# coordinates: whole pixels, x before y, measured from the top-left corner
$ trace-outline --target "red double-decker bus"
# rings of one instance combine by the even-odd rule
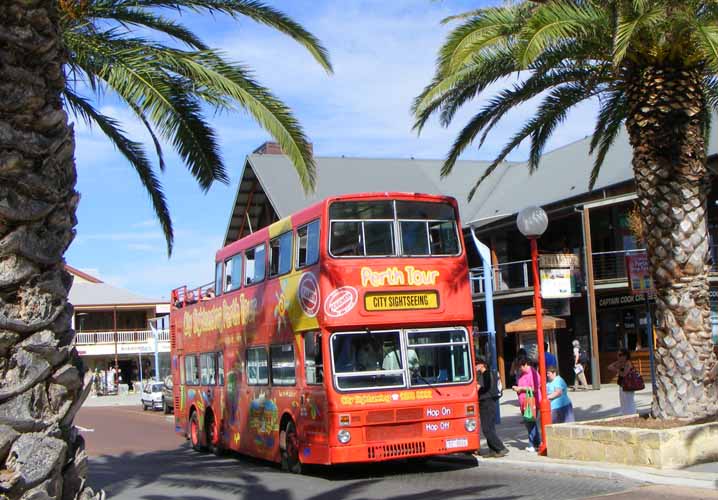
[[[474,380],[471,327],[472,311],[466,255],[454,198],[408,193],[336,195],[239,240],[216,252],[216,282],[196,289],[181,287],[173,290],[170,322],[176,432],[188,436],[194,449],[230,450],[282,463],[283,467],[298,473],[302,465],[378,461],[478,450],[476,386]]]

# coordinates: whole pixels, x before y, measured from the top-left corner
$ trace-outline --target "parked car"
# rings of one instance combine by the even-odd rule
[[[173,377],[169,376],[165,378],[162,391],[163,397],[163,409],[165,414],[173,413],[174,409],[173,390],[173,385],[172,378]]]
[[[163,383],[154,381],[151,381],[146,383],[143,389],[141,397],[141,402],[144,410],[153,409],[163,409]]]

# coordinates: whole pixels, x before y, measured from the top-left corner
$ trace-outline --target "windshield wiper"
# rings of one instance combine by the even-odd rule
[[[422,376],[418,370],[412,373],[414,374],[428,386],[435,390],[440,396],[444,396],[443,395],[439,390],[437,387],[430,383],[427,379]]]

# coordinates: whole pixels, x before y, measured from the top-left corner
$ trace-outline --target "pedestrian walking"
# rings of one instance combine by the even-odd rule
[[[632,415],[636,414],[635,400],[633,391],[624,390],[623,385],[625,378],[634,368],[630,360],[630,352],[626,349],[620,349],[618,353],[618,357],[616,361],[608,365],[608,369],[617,374],[617,383],[619,386],[619,398],[621,411],[623,415]]]
[[[485,358],[479,356],[476,361],[477,367],[477,381],[479,385],[478,392],[479,412],[481,427],[481,432],[485,438],[491,451],[487,456],[492,457],[502,457],[506,455],[508,451],[498,436],[495,427],[497,406],[500,395],[500,391],[498,385],[498,378],[495,372],[490,369]]]
[[[547,368],[547,397],[550,402],[551,409],[552,423],[559,423],[574,422],[575,420],[572,403],[568,395],[568,386],[562,377],[558,374],[558,370],[556,366],[552,365]]]
[[[528,433],[529,445],[526,450],[534,453],[541,443],[537,419],[537,412],[536,410],[539,406],[541,394],[539,388],[539,374],[533,367],[531,361],[525,357],[521,357],[517,361],[521,374],[516,385],[513,386],[513,390],[517,392],[519,401],[520,408],[522,415],[526,410],[527,404],[534,406],[532,409],[534,417],[533,420],[523,419]],[[534,405],[528,400],[527,394],[530,390],[534,398]]]
[[[583,390],[588,390],[588,386],[585,374],[585,371],[587,366],[588,360],[586,352],[582,349],[578,340],[573,340],[572,345],[573,345],[574,367],[574,390],[578,390],[580,388]]]

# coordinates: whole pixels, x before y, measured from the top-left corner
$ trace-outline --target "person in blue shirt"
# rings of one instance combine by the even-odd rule
[[[568,396],[568,387],[566,383],[559,374],[555,365],[552,365],[547,368],[547,396],[550,401],[551,411],[552,423],[559,423],[574,422],[575,420],[572,403]]]
[[[544,343],[545,360],[545,364],[547,368],[551,366],[556,367],[558,366],[557,359],[553,354],[549,352],[548,347],[549,349],[548,343]]]

